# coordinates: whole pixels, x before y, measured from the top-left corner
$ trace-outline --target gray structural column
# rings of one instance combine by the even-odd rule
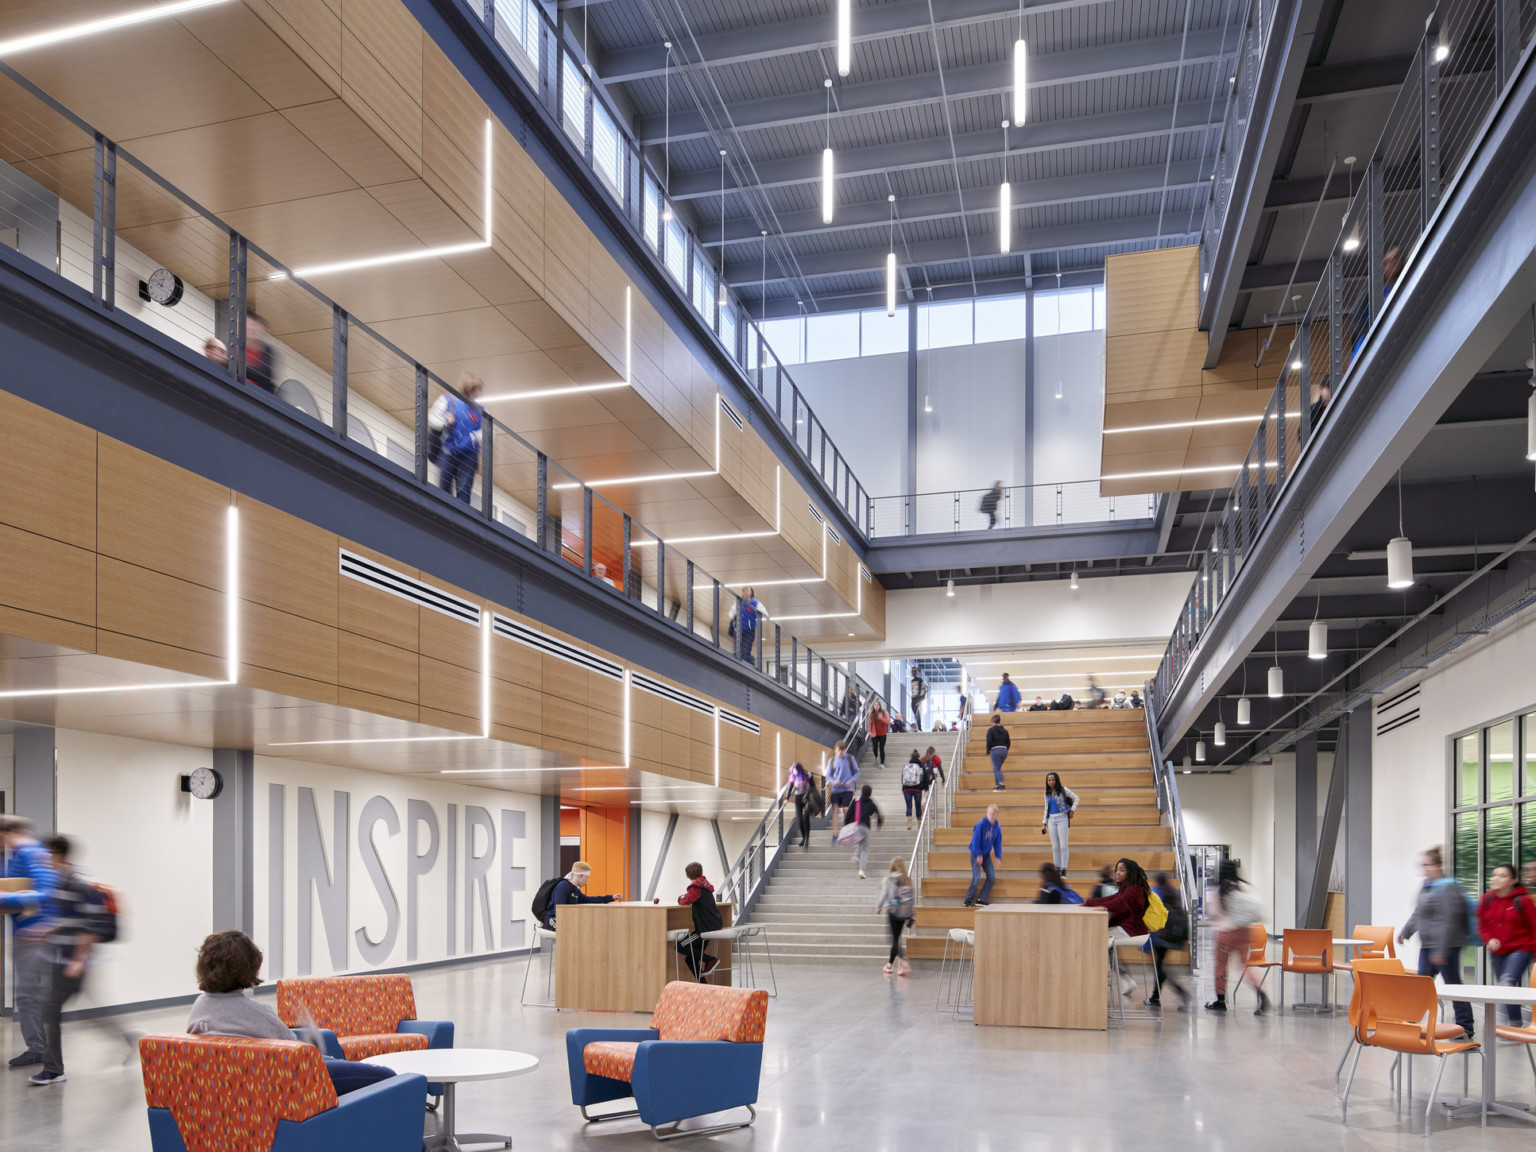
[[[560,876],[560,805],[558,796],[540,796],[540,881]]]
[[[1294,834],[1295,838],[1295,906],[1299,914],[1307,908],[1313,888],[1318,858],[1318,829],[1317,788],[1318,782],[1317,735],[1313,733],[1299,740],[1295,746]]]
[[[641,861],[642,809],[633,806],[629,813],[629,835],[628,839],[629,857],[629,889],[625,895],[626,899],[632,900],[639,899],[642,881],[641,872]]]
[[[17,727],[14,737],[15,812],[32,820],[38,836],[47,836],[57,831],[56,743],[54,727]]]
[[[1032,526],[1034,521],[1034,503],[1032,487],[1034,483],[1034,458],[1036,449],[1035,348],[1034,321],[1034,290],[1026,291],[1024,366],[1023,394],[1025,407],[1024,456],[1022,479],[1016,477],[1016,482],[1025,485],[1023,516],[1015,511],[1012,526]]]
[[[1354,925],[1375,923],[1372,901],[1372,781],[1373,705],[1367,703],[1350,713],[1347,728],[1347,751],[1345,791],[1345,887],[1346,932],[1352,930]]]
[[[222,777],[222,789],[212,801],[212,925],[215,931],[237,929],[253,935],[253,837],[254,753],[247,749],[217,748],[212,751],[213,767]]]

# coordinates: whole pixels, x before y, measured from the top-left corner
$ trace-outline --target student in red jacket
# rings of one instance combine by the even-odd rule
[[[1104,907],[1109,914],[1110,929],[1120,928],[1127,937],[1145,936],[1149,931],[1142,919],[1150,901],[1150,885],[1145,872],[1137,862],[1128,858],[1122,858],[1116,863],[1113,875],[1118,891],[1112,895],[1084,900],[1084,907]]]
[[[1536,949],[1536,906],[1527,890],[1517,882],[1513,865],[1502,864],[1495,867],[1490,878],[1490,888],[1477,905],[1477,923],[1499,983],[1504,986],[1523,986]],[[1520,1005],[1506,1005],[1511,1026],[1523,1026]]]

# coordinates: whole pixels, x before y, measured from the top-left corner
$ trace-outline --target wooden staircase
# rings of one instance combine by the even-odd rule
[[[975,910],[962,905],[971,878],[968,846],[973,826],[996,803],[1003,831],[1003,858],[991,896],[992,903],[1032,902],[1039,892],[1039,866],[1051,860],[1049,841],[1040,831],[1045,773],[1055,770],[1081,801],[1072,825],[1068,884],[1084,896],[1090,895],[1100,868],[1125,856],[1137,860],[1150,873],[1175,869],[1170,828],[1162,826],[1143,711],[1101,709],[1064,712],[1022,712],[1003,715],[1013,741],[1004,769],[1005,791],[996,793],[984,737],[991,717],[978,715],[973,723],[960,772],[951,827],[937,829],[920,889],[914,931],[907,944],[912,959],[941,957],[948,929],[973,927]]]

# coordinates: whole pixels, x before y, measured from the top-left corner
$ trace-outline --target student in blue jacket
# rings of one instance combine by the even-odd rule
[[[12,1068],[43,1064],[44,1052],[43,1014],[52,978],[52,950],[45,936],[52,921],[52,893],[58,879],[50,854],[36,838],[31,820],[14,814],[0,816],[0,844],[11,853],[5,872],[6,877],[27,879],[31,890],[22,893],[0,894],[0,911],[13,914],[15,994],[16,1012],[26,1050],[9,1060]]]
[[[482,413],[476,401],[483,391],[483,381],[467,373],[459,382],[463,398],[456,396],[449,397],[443,415],[442,445],[439,457],[439,487],[466,504],[470,503],[476,475],[479,466],[482,425]]]
[[[996,704],[996,710],[1003,712],[1013,712],[1017,710],[1021,702],[1021,697],[1017,686],[1010,681],[1009,674],[1005,672],[1002,676],[1002,682],[997,695]]]
[[[965,906],[988,906],[991,889],[995,882],[994,857],[1000,864],[1002,838],[997,805],[990,805],[983,819],[974,826],[969,848],[972,864],[972,881],[965,899]],[[981,882],[984,871],[985,883]]]

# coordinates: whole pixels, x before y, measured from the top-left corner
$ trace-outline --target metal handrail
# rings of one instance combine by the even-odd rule
[[[1181,902],[1192,925],[1199,902],[1193,887],[1193,874],[1178,789],[1172,764],[1164,758],[1156,720],[1154,703],[1150,697],[1150,682],[1144,688],[1144,711],[1154,775],[1157,785],[1159,809],[1166,826],[1170,827],[1175,857],[1175,869],[1179,884]],[[1190,945],[1191,967],[1195,966],[1195,948]]]
[[[936,797],[942,799],[944,827],[948,827],[953,807],[953,799],[961,772],[965,745],[970,727],[970,716],[960,718],[955,741],[942,789],[936,791],[931,789],[925,803],[913,848],[908,860],[908,873],[914,883],[914,890],[925,875],[928,855],[932,848],[933,833],[938,824]]]
[[[1005,486],[1001,491],[994,513],[982,512],[980,503],[992,488],[976,488],[870,498],[869,539],[984,531],[994,528],[1050,531],[1063,528],[1107,524],[1140,524],[1157,518],[1159,494],[1101,497],[1098,480]]]

